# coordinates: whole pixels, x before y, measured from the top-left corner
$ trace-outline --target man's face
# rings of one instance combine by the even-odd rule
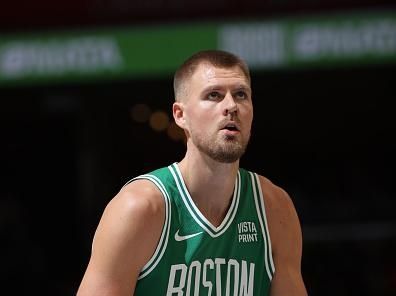
[[[185,82],[185,97],[182,101],[184,108],[185,129],[193,144],[200,150],[216,161],[227,163],[236,162],[243,154],[249,141],[253,116],[253,109],[250,84],[243,72],[239,67],[225,68],[218,68],[210,64],[205,63],[200,65],[190,79]]]

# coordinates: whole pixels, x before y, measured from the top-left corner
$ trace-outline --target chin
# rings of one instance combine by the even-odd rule
[[[212,154],[211,157],[212,158],[217,161],[223,163],[233,163],[237,161],[241,158],[245,151],[246,150],[242,147],[238,147],[238,149],[232,149],[234,150],[226,149],[222,149],[222,150]]]

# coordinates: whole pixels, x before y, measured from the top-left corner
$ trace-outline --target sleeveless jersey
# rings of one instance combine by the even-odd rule
[[[236,178],[232,200],[228,211],[222,223],[217,227],[211,224],[202,214],[194,203],[187,189],[177,164],[173,164],[133,179],[129,183],[137,179],[146,179],[152,181],[162,193],[165,203],[165,221],[159,241],[155,251],[148,263],[142,269],[137,282],[134,295],[141,295],[196,296],[201,295],[226,296],[269,295],[269,290],[274,270],[271,247],[261,187],[256,174],[240,168]]]

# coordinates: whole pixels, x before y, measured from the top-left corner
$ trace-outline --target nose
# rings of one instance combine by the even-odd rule
[[[228,92],[224,98],[223,101],[224,105],[224,109],[223,113],[226,117],[229,114],[236,114],[237,112],[237,105],[232,95]]]

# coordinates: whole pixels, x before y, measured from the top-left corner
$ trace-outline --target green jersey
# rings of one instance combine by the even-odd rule
[[[222,223],[217,227],[211,224],[202,214],[194,203],[187,189],[177,164],[171,165],[130,180],[145,179],[152,181],[162,193],[165,203],[165,221],[159,241],[155,251],[148,263],[142,269],[135,288],[135,295],[167,295],[171,296],[198,295],[228,296],[269,295],[269,289],[274,270],[270,240],[261,187],[256,174],[243,169],[239,169],[235,183],[233,195],[230,207]]]

